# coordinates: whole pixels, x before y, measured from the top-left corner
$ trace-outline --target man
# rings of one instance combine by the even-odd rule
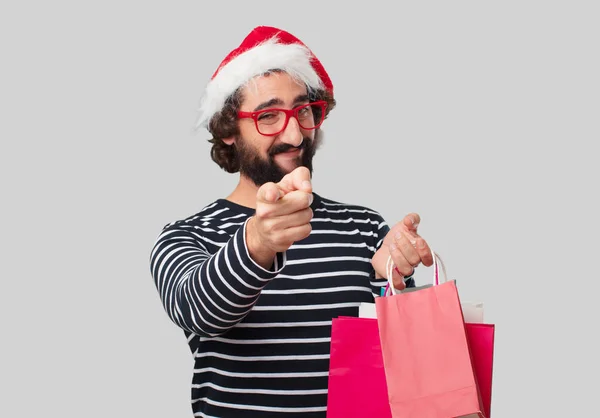
[[[413,285],[412,273],[418,264],[433,265],[427,242],[417,235],[418,215],[410,214],[391,230],[379,213],[367,207],[337,202],[312,192],[312,159],[319,144],[321,125],[335,106],[332,83],[322,64],[298,38],[275,27],[257,27],[221,63],[208,85],[201,105],[199,125],[212,132],[212,159],[227,172],[240,172],[239,184],[226,198],[218,199],[190,217],[166,225],[158,237],[150,257],[151,271],[167,315],[185,332],[195,361],[191,397],[195,417],[326,417],[331,319],[340,316],[356,316],[360,302],[372,302],[386,284],[386,262],[390,256],[395,266],[393,284],[398,289]]]

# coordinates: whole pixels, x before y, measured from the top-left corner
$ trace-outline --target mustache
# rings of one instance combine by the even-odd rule
[[[281,153],[296,149],[301,150],[305,149],[309,146],[310,142],[309,138],[304,137],[300,145],[298,146],[291,146],[293,145],[282,143],[284,144],[279,144],[270,149],[269,154],[271,156]]]

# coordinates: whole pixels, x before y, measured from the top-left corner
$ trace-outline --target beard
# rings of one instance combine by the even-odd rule
[[[236,143],[240,174],[248,178],[258,187],[268,182],[278,183],[288,173],[281,168],[274,159],[277,154],[296,149],[301,150],[301,155],[295,158],[293,162],[296,167],[302,166],[307,167],[312,177],[313,169],[313,158],[320,143],[320,133],[316,131],[314,140],[304,136],[301,144],[296,147],[289,144],[282,143],[272,147],[269,151],[266,160],[243,139],[239,136]]]

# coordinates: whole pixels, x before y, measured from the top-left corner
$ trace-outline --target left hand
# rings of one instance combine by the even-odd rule
[[[377,277],[387,277],[386,267],[388,256],[391,256],[394,263],[393,277],[392,280],[395,288],[401,290],[405,288],[404,277],[409,276],[413,273],[415,268],[421,263],[428,267],[433,264],[433,260],[430,248],[426,241],[418,234],[417,229],[421,220],[419,215],[415,213],[410,213],[404,217],[404,219],[393,226],[384,239],[382,246],[376,253],[372,260],[372,264],[376,272]]]

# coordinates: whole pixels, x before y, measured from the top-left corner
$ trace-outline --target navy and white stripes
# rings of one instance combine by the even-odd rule
[[[389,230],[388,225],[378,213],[365,207],[346,205],[323,198],[315,194],[311,236],[294,244],[286,252],[277,254],[271,269],[265,269],[255,263],[249,256],[245,240],[245,226],[254,210],[220,199],[193,216],[167,225],[158,236],[150,258],[151,272],[166,313],[186,334],[194,360],[191,403],[196,417],[278,417],[293,414],[299,417],[325,417],[327,397],[331,319],[340,316],[357,316],[360,302],[371,302],[386,283],[385,279],[375,279],[371,258]]]

